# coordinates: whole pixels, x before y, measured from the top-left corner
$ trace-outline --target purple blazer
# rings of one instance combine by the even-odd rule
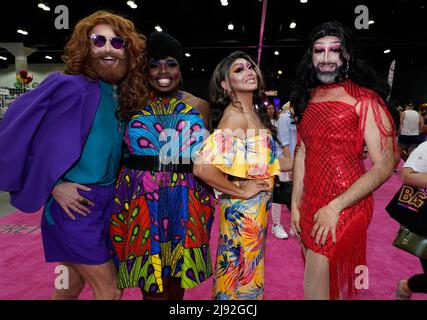
[[[80,157],[98,107],[100,98],[99,82],[88,79],[81,75],[67,75],[57,72],[50,75],[36,88],[20,96],[8,109],[3,120],[0,125],[0,190],[10,192],[12,205],[24,212],[35,212],[41,208],[50,195],[55,184],[63,175]]]

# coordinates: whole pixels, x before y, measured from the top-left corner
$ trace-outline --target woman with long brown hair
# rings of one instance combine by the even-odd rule
[[[215,277],[214,297],[219,300],[232,299],[262,299],[264,291],[264,264],[267,223],[267,214],[271,206],[273,176],[279,174],[281,165],[284,170],[291,170],[291,163],[279,157],[274,139],[277,134],[269,119],[264,103],[265,96],[263,79],[260,70],[249,55],[243,52],[238,51],[229,55],[218,64],[212,76],[210,91],[211,105],[223,111],[223,115],[216,131],[205,141],[198,154],[198,160],[194,167],[194,174],[222,193],[220,200],[220,226]]]

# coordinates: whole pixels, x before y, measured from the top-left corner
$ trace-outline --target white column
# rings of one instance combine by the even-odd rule
[[[15,56],[15,69],[17,73],[21,70],[28,70],[28,68],[27,57],[37,50],[35,49],[24,47],[23,43],[0,43],[0,47],[1,47],[6,49]]]

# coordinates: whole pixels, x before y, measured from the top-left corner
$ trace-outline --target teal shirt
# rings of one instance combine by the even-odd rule
[[[124,133],[124,123],[116,118],[115,114],[118,107],[118,100],[117,93],[111,84],[99,80],[101,92],[100,102],[95,117],[81,156],[77,163],[64,175],[63,179],[82,184],[88,184],[107,185],[115,183],[118,172],[122,154],[122,144]]]

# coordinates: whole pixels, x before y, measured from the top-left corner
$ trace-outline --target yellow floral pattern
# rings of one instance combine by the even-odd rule
[[[264,292],[264,269],[265,243],[267,227],[267,215],[271,205],[271,192],[261,192],[253,198],[246,200],[231,197],[223,194],[220,200],[220,225],[213,293],[214,298],[219,300],[262,299]],[[225,130],[216,130],[210,137],[206,139],[199,151],[198,156],[226,173],[233,182],[237,184],[243,179],[273,179],[272,177],[280,173],[276,144],[270,134],[262,134],[244,139],[238,138]]]

